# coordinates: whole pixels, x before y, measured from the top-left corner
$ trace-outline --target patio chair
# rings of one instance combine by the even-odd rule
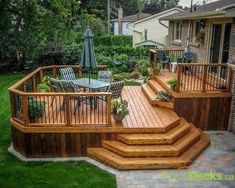
[[[64,92],[63,88],[60,83],[60,80],[54,78],[50,78],[51,85],[53,93],[54,92]],[[53,96],[50,106],[52,106],[55,98],[55,96]]]
[[[158,60],[159,58],[159,63],[161,63],[164,71],[165,67],[167,67],[169,70],[170,73],[170,58],[167,56],[166,51],[162,50],[157,50]]]
[[[69,68],[63,68],[59,69],[59,71],[61,75],[63,80],[76,80],[77,79],[72,67],[67,67]]]
[[[112,79],[112,72],[110,71],[99,71],[98,74],[98,80],[104,81],[110,83],[111,83]]]
[[[60,80],[61,87],[62,87],[64,92],[71,93],[76,93],[78,88],[70,81],[66,80]],[[74,116],[75,114],[77,109],[81,104],[81,100],[82,102],[83,97],[75,96],[71,96],[70,99],[74,99],[72,100],[76,101],[76,105],[74,107]],[[63,101],[63,106],[62,108],[64,109],[65,104]]]
[[[193,63],[194,62],[196,58],[196,54],[192,52],[184,52],[183,57],[183,63]],[[184,67],[183,70],[184,74],[185,73],[190,70],[190,67]]]
[[[192,52],[184,52],[183,57],[183,62],[186,63],[192,63],[196,58],[196,54]]]
[[[112,99],[115,99],[121,97],[121,93],[124,86],[124,81],[115,81],[117,82],[112,82],[110,88],[111,93],[112,91]]]

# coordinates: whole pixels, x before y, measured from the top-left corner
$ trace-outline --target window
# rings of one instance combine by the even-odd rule
[[[181,38],[181,30],[182,26],[181,28],[181,23],[177,22],[176,25],[176,34],[175,38],[176,40],[180,40]]]
[[[196,21],[192,21],[190,27],[190,42],[195,42],[198,40],[196,40],[199,34],[200,34],[201,28],[201,21],[199,20],[194,20]]]
[[[175,40],[181,40],[182,27],[182,23],[180,22],[174,22],[173,26],[172,39]]]

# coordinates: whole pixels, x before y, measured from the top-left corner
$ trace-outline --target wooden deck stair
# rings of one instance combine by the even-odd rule
[[[180,123],[170,130],[164,133],[148,134],[117,134],[117,141],[102,141],[102,148],[88,148],[88,156],[94,159],[106,164],[114,167],[118,169],[150,169],[173,168],[185,168],[209,145],[210,141],[206,134],[205,134],[183,119],[181,119]]]
[[[156,97],[158,93],[158,92],[162,91],[166,91],[162,86],[162,85],[158,83],[159,82],[154,79],[150,80],[149,80],[147,84],[143,84],[141,87],[142,90],[145,95],[149,101],[152,105],[156,105],[162,107],[170,109],[173,109],[173,105],[174,106],[172,102],[168,102],[158,101],[157,102]]]

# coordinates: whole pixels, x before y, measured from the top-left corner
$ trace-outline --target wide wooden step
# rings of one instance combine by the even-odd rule
[[[121,170],[136,169],[172,169],[185,168],[190,164],[191,164],[196,157],[210,144],[210,141],[207,135],[203,133],[201,133],[200,139],[196,142],[194,144],[178,157],[141,157],[137,158],[123,157],[107,149],[103,148],[88,148],[88,156],[94,159],[103,163]]]
[[[189,132],[184,135],[172,145],[166,144],[168,145],[128,145],[122,142],[118,141],[102,141],[102,147],[103,147],[112,151],[124,157],[154,157],[159,156],[157,157],[164,156],[168,156],[166,157],[174,156],[178,156],[184,151],[197,141],[200,137],[200,132],[195,127],[191,126]]]
[[[150,80],[149,79],[148,83],[147,83],[154,92],[157,93],[161,91],[167,91],[154,79]]]
[[[118,134],[116,139],[126,144],[133,145],[142,145],[161,144],[171,144],[175,142],[176,140],[180,138],[189,131],[190,126],[188,122],[183,119],[181,119],[179,125],[177,125],[169,131],[165,133],[159,134]]]
[[[170,109],[173,109],[174,105],[172,102],[168,102],[158,101],[156,99],[157,95],[148,84],[142,84],[141,88],[143,92],[149,101],[152,105],[156,105],[162,107]]]
[[[88,156],[107,165],[111,166],[120,170],[141,169],[167,169],[174,168],[172,169],[182,168],[186,168],[185,161],[179,158],[171,157],[166,157],[146,158],[125,158],[107,149],[103,148],[88,148]]]

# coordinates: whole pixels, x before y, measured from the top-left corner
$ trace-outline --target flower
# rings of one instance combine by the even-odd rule
[[[112,102],[112,113],[114,113],[118,115],[123,116],[127,115],[129,113],[128,108],[128,102],[125,100],[123,100],[120,98],[116,99],[115,98]]]

